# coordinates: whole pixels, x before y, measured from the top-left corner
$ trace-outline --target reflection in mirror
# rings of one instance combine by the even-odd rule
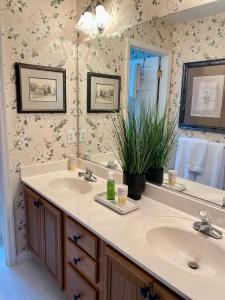
[[[160,112],[168,107],[169,117],[179,112],[182,93],[182,85],[183,67],[185,63],[218,59],[225,57],[224,37],[224,26],[225,13],[210,15],[194,20],[182,22],[180,18],[176,18],[176,13],[168,18],[151,21],[131,27],[119,35],[99,36],[91,40],[82,41],[79,45],[78,67],[79,71],[79,108],[80,114],[79,123],[82,140],[80,140],[80,156],[119,171],[121,166],[113,154],[112,145],[112,127],[108,112],[95,113],[87,112],[87,94],[91,91],[87,91],[87,73],[91,72],[110,75],[115,75],[121,77],[120,109],[126,109],[129,101],[137,105],[141,101],[152,105],[157,104]],[[224,134],[207,130],[202,131],[200,127],[184,127],[179,129],[179,138],[174,145],[173,150],[170,154],[170,159],[165,169],[163,185],[222,206],[225,195],[224,186],[225,181],[224,176]],[[191,74],[187,87],[186,106],[191,107],[190,101],[199,105],[200,109],[194,108],[194,112],[214,110],[219,118],[225,108],[224,99],[224,91],[225,65],[211,70],[202,69],[194,75]],[[208,116],[194,115],[191,120],[198,124],[206,122],[210,126],[210,121],[214,126],[216,123],[215,116],[212,111]],[[193,78],[209,76],[199,81]],[[219,112],[215,106],[219,100],[220,106]],[[195,82],[199,82],[198,86],[193,88]],[[174,184],[174,177],[176,172],[176,186]],[[185,114],[191,111],[186,109]]]

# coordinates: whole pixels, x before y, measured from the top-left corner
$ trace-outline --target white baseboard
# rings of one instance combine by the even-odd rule
[[[23,263],[24,262],[32,258],[32,254],[28,251],[26,251],[28,250],[24,251],[18,254],[17,257],[17,264]]]

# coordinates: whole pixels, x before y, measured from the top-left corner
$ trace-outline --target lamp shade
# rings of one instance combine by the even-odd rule
[[[95,9],[96,13],[95,20],[97,26],[99,30],[104,30],[106,26],[107,26],[111,19],[111,17],[109,13],[105,10],[104,6],[100,4],[101,5],[97,5],[97,7]]]
[[[76,26],[76,27],[78,30],[88,34],[92,34],[97,31],[97,27],[96,24],[95,19],[92,13],[88,11],[87,11],[82,14]]]

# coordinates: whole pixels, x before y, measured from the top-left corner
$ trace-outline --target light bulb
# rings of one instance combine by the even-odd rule
[[[79,21],[76,26],[76,27],[78,30],[83,32],[87,34],[93,34],[97,32],[97,27],[95,21],[95,19],[92,13],[88,11],[87,11],[82,14]]]
[[[106,11],[103,5],[98,5],[95,9],[96,13],[95,20],[97,26],[100,31],[101,29],[101,31],[105,29],[105,28],[108,24],[110,22],[111,18],[110,14]]]

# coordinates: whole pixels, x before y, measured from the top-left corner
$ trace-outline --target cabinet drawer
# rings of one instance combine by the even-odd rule
[[[67,300],[97,300],[97,294],[96,290],[89,285],[81,276],[80,274],[73,269],[73,267],[68,264],[66,264],[65,284]]]
[[[73,220],[68,217],[66,217],[65,222],[65,236],[75,243],[76,244],[92,257],[95,259],[99,258],[98,257],[98,238],[90,232]]]
[[[91,281],[94,283],[98,283],[98,263],[95,261],[90,257],[82,250],[75,245],[68,239],[66,239],[65,244],[65,249],[66,261],[73,265],[73,266]]]

